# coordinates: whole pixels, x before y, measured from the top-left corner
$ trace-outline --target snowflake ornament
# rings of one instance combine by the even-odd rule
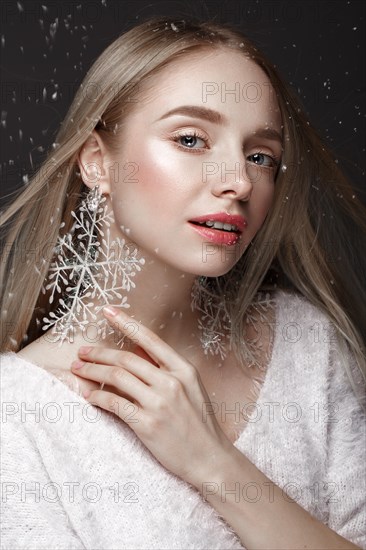
[[[204,303],[202,308],[201,305],[202,293],[205,293],[206,287],[205,288],[206,277],[198,277],[193,284],[191,295],[191,307],[192,311],[197,310],[201,312],[201,316],[198,320],[198,327],[201,332],[200,340],[205,354],[220,355],[221,361],[227,356],[226,348],[229,344],[230,334],[226,331],[230,331],[230,320],[226,312],[222,301],[218,301],[216,297],[208,296],[204,295]]]
[[[270,353],[263,358],[263,342],[262,333],[258,325],[258,321],[264,325],[267,325],[269,330],[273,330],[274,327],[271,322],[270,313],[274,313],[276,301],[270,292],[258,291],[255,296],[250,306],[247,310],[245,316],[246,324],[252,326],[257,334],[257,336],[250,339],[246,339],[246,343],[249,353],[247,353],[247,358],[249,362],[248,366],[251,367],[257,366],[260,370],[266,370],[266,366],[270,357]],[[273,337],[273,332],[270,336]]]
[[[213,295],[207,291],[207,281],[206,277],[202,276],[196,279],[192,288],[191,299],[191,307],[192,311],[196,309],[201,312],[201,316],[198,320],[198,327],[201,332],[200,340],[205,354],[220,355],[221,360],[225,359],[227,355],[227,348],[231,349],[231,320],[226,311],[223,299],[218,296]],[[261,323],[269,323],[268,313],[275,306],[275,301],[268,292],[258,291],[253,300],[245,315],[246,323],[257,330],[258,316]],[[249,362],[248,366],[257,366],[262,369],[262,362],[257,360],[257,358],[262,350],[261,334],[258,331],[258,338],[245,341],[249,352],[248,358]]]
[[[73,210],[71,214],[75,221],[70,232],[58,238],[54,251],[56,258],[51,264],[42,292],[51,291],[48,303],[53,303],[58,294],[58,309],[54,312],[49,312],[49,317],[44,317],[42,329],[45,331],[55,324],[57,328],[57,340],[71,342],[75,327],[84,330],[94,319],[102,339],[113,332],[106,319],[97,319],[97,314],[105,305],[112,304],[118,307],[129,308],[126,293],[136,286],[133,279],[145,262],[144,258],[137,258],[137,249],[127,245],[124,239],[117,238],[111,241],[110,224],[114,222],[113,214],[107,211],[106,198],[100,194],[99,186],[95,186],[84,199],[76,214]],[[60,229],[66,224],[62,223]]]

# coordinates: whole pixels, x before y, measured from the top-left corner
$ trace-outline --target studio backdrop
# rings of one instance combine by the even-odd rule
[[[365,110],[365,36],[364,31],[365,3],[358,0],[180,0],[132,0],[58,1],[4,0],[0,3],[1,17],[1,191],[2,207],[11,201],[11,192],[26,185],[55,142],[56,134],[79,85],[90,66],[103,50],[119,35],[137,23],[151,16],[172,15],[180,19],[192,16],[201,19],[212,19],[219,23],[230,23],[241,30],[264,51],[299,95],[310,123],[316,127],[333,152],[336,160],[349,176],[359,197],[366,203],[366,193],[364,180],[365,130],[364,122]],[[93,89],[85,91],[87,99],[92,101]]]

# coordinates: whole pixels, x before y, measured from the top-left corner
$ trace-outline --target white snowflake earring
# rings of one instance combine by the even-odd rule
[[[227,347],[231,348],[230,331],[231,324],[230,319],[225,309],[223,299],[217,296],[209,289],[208,277],[198,276],[193,285],[191,295],[191,311],[197,310],[202,313],[198,321],[198,328],[201,333],[200,339],[205,355],[219,355],[223,361],[227,355]]]
[[[56,258],[51,264],[42,292],[51,291],[48,303],[53,303],[58,293],[58,309],[50,312],[48,317],[44,317],[42,329],[47,330],[55,324],[57,329],[55,341],[72,341],[75,327],[84,330],[94,320],[102,339],[113,332],[105,318],[97,320],[97,314],[106,304],[112,304],[118,307],[129,308],[126,293],[136,286],[132,279],[145,263],[144,257],[137,258],[137,248],[130,248],[123,239],[117,238],[111,241],[110,226],[114,219],[106,204],[106,197],[102,195],[97,184],[84,198],[77,213],[70,211],[75,221],[69,233],[59,236],[54,250]],[[64,227],[65,223],[61,223],[60,230]]]

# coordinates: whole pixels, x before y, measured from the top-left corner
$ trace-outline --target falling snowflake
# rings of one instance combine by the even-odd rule
[[[71,340],[75,326],[85,330],[91,319],[95,321],[101,332],[101,338],[113,332],[106,319],[97,319],[97,313],[108,303],[124,308],[130,308],[125,293],[136,287],[133,279],[145,262],[144,258],[137,258],[137,249],[127,245],[124,239],[117,238],[111,241],[110,224],[114,221],[112,212],[107,212],[106,198],[100,195],[98,186],[95,186],[82,202],[77,214],[73,210],[71,214],[75,221],[71,231],[63,236],[59,236],[54,250],[56,258],[51,264],[42,292],[51,291],[48,302],[52,304],[58,294],[58,309],[54,312],[49,312],[49,317],[43,317],[43,330],[47,330],[52,326],[57,324],[57,340]],[[62,223],[60,229],[66,224]]]

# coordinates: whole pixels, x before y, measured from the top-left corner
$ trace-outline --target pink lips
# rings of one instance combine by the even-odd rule
[[[225,213],[216,213],[198,217],[191,220],[189,222],[192,228],[196,230],[202,236],[217,244],[235,245],[240,240],[242,232],[247,225],[247,221],[242,216],[236,215],[229,215]],[[197,225],[191,222],[205,222],[208,221],[220,221],[218,222],[234,225],[238,228],[238,232],[229,232],[224,230],[216,229],[201,225]]]
[[[198,217],[188,221],[193,222],[199,222],[216,221],[237,226],[239,232],[242,233],[245,227],[247,227],[247,222],[243,216],[237,215],[230,215],[224,212],[219,213],[210,214],[203,216]],[[219,230],[214,230],[217,231]]]
[[[193,225],[195,224],[189,222],[190,226],[202,236],[216,244],[220,244],[233,245],[237,244],[241,237],[240,233],[231,232],[223,231],[225,230],[212,229],[208,227],[197,225]]]

